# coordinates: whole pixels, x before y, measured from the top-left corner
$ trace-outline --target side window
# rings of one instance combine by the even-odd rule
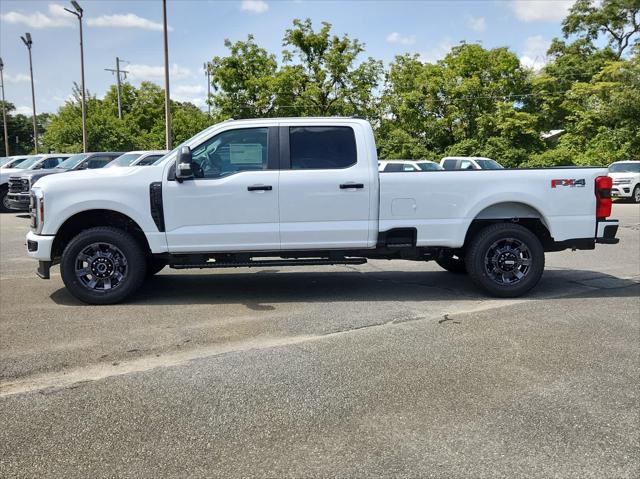
[[[354,133],[351,127],[321,127],[290,127],[290,151],[291,169],[297,170],[302,169],[337,169],[346,168],[357,163],[357,153]]]
[[[469,170],[474,169],[473,163],[471,161],[467,160],[462,160],[460,164],[460,169],[463,170]]]
[[[268,166],[268,128],[248,128],[242,129],[229,130],[216,135],[194,149],[192,153],[194,176],[198,178],[216,178],[244,171],[265,170]]]
[[[42,168],[48,169],[50,168],[54,168],[59,164],[62,159],[60,158],[49,158],[43,161]]]
[[[153,164],[156,161],[164,155],[150,155],[145,158],[138,163],[136,164],[139,165],[145,166]]]
[[[413,165],[409,164],[404,164],[403,167],[403,171],[407,172],[410,171],[416,171],[416,169]]]
[[[384,171],[387,172],[398,172],[403,171],[403,165],[400,163],[388,163]]]
[[[88,164],[87,168],[90,169],[96,169],[101,168],[103,167],[114,159],[114,157],[97,156],[88,160]]]
[[[446,170],[455,170],[456,160],[452,159],[447,159],[449,160],[445,160],[443,164],[443,168]]]

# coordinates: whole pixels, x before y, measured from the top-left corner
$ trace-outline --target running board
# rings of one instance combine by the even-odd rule
[[[339,258],[335,259],[293,259],[287,260],[283,259],[279,260],[256,260],[240,262],[217,262],[215,261],[203,263],[169,264],[170,268],[177,269],[202,269],[225,268],[248,267],[291,266],[307,266],[330,265],[345,265],[343,264],[356,265],[367,263],[367,258]]]

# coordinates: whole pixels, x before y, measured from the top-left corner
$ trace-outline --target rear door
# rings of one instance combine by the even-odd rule
[[[280,127],[280,140],[281,162],[279,201],[280,205],[280,230],[281,246],[283,250],[357,248],[368,247],[371,209],[370,203],[371,185],[370,167],[362,135],[356,135],[354,129],[359,126],[301,126],[291,125]]]

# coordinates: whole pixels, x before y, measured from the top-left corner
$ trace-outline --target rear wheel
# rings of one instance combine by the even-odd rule
[[[145,254],[137,241],[125,231],[110,227],[96,227],[82,232],[72,239],[63,252],[61,264],[61,275],[65,285],[72,295],[84,302],[91,304],[113,304],[121,301],[136,291],[145,279],[147,266]]]
[[[543,247],[538,237],[525,227],[516,224],[506,223],[499,223],[488,226],[480,231],[472,240],[466,256],[466,264],[470,276],[475,283],[492,295],[500,297],[517,297],[531,290],[539,281],[543,273],[545,261]]]
[[[467,273],[467,268],[463,257],[454,254],[449,252],[439,254],[435,260],[438,265],[444,269],[450,272],[457,274],[463,274]]]

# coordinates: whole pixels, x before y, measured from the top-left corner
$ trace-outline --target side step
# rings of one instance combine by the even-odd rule
[[[367,263],[367,258],[340,258],[332,259],[328,258],[326,259],[289,259],[267,260],[257,260],[233,262],[218,262],[214,261],[202,263],[188,263],[184,264],[172,263],[169,266],[174,269],[202,269],[225,268],[248,267],[283,266],[305,266],[328,265],[342,265],[346,264],[355,265]]]

